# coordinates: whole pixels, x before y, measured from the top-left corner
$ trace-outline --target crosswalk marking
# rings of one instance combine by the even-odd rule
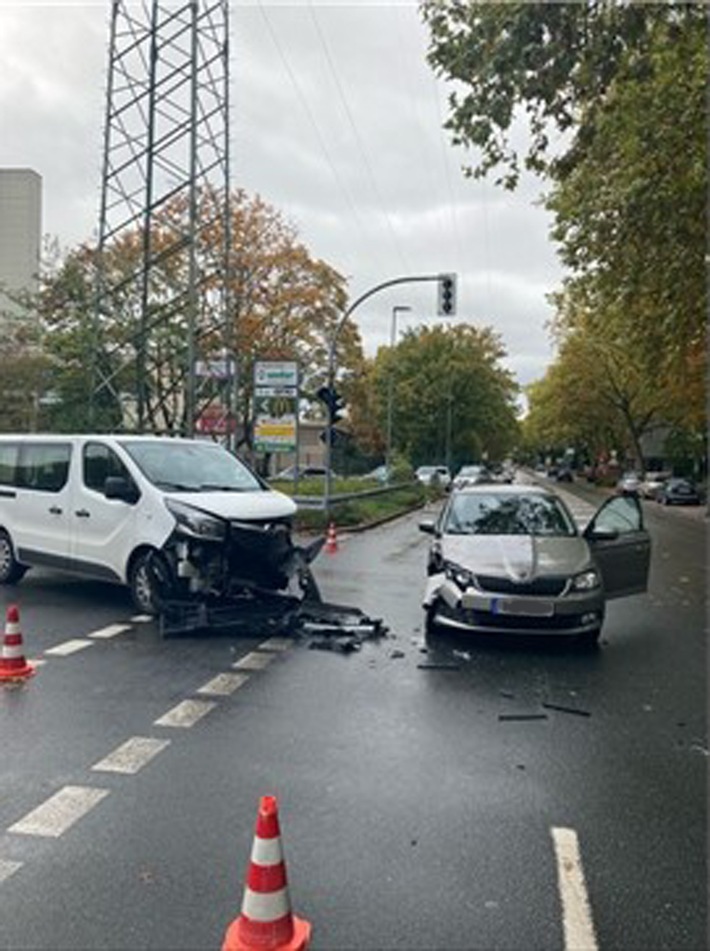
[[[51,837],[57,837],[61,835],[109,794],[109,790],[89,787],[65,786],[47,800],[8,828],[9,833]]]
[[[126,774],[135,774],[159,753],[170,744],[170,740],[145,737],[132,737],[123,743],[107,756],[90,768],[95,771],[116,772]]]

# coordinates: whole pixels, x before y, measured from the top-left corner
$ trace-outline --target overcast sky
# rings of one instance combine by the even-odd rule
[[[427,35],[413,2],[375,4],[358,0],[325,4],[300,0],[290,3],[233,2],[230,10],[232,97],[231,128],[232,182],[267,201],[292,223],[313,256],[324,259],[348,278],[351,301],[374,285],[398,276],[452,272],[458,273],[458,320],[494,327],[509,354],[506,362],[522,386],[542,376],[553,354],[544,323],[552,314],[545,296],[560,285],[562,272],[548,236],[550,218],[539,205],[544,183],[528,177],[514,194],[462,175],[461,166],[475,158],[451,147],[443,127],[447,90],[425,62]],[[30,167],[43,178],[43,231],[68,248],[97,234],[110,0],[88,2],[0,0],[0,167]],[[389,289],[365,303],[354,313],[368,356],[389,341],[393,306],[410,306],[412,312],[398,314],[398,328],[437,321],[435,284],[420,284]]]

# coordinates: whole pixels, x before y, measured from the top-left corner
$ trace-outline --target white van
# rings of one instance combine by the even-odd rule
[[[278,592],[307,583],[307,564],[314,552],[293,546],[290,527],[297,507],[289,497],[272,489],[238,458],[215,442],[150,436],[68,435],[1,435],[0,440],[0,583],[16,583],[31,566],[42,566],[129,585],[135,606],[144,613],[156,613],[170,600],[222,601],[250,590]]]

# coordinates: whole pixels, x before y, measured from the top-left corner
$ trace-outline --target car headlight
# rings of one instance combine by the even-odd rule
[[[475,579],[473,573],[466,569],[452,562],[444,562],[444,568],[445,576],[450,580],[454,581],[461,590],[465,590],[466,588],[475,584]]]
[[[585,571],[575,576],[572,580],[572,589],[576,591],[590,591],[600,586],[600,580],[598,572],[593,568]]]
[[[226,536],[227,527],[226,523],[182,502],[172,499],[165,499],[166,507],[176,519],[179,531],[192,537],[210,541],[223,541]]]

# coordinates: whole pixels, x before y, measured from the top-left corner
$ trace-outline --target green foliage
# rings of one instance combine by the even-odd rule
[[[515,401],[517,387],[511,375],[499,362],[506,355],[499,338],[491,329],[460,324],[449,327],[421,327],[407,330],[395,348],[380,349],[371,369],[370,386],[374,398],[370,409],[385,431],[390,386],[393,398],[392,435],[394,449],[414,465],[449,462],[453,468],[487,451],[490,458],[502,458],[515,443],[517,436]]]

